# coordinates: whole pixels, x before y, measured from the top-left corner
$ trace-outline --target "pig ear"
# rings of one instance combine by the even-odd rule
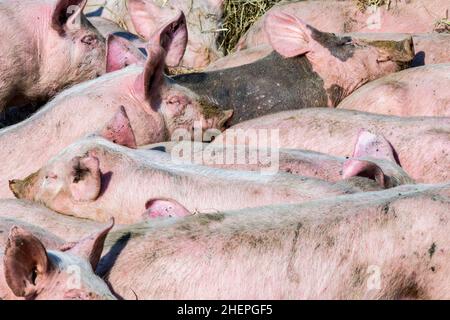
[[[310,51],[311,46],[310,45],[311,40],[310,31],[305,23],[296,17],[286,13],[280,12],[274,12],[268,14],[264,20],[264,29],[272,46],[278,53],[287,58],[305,54]]]
[[[111,121],[101,130],[100,135],[104,138],[114,143],[131,148],[137,148],[137,146],[134,133],[132,129],[131,124],[124,107],[121,105]]]
[[[99,263],[104,246],[105,240],[109,232],[114,226],[114,218],[111,218],[109,225],[99,232],[91,235],[85,238],[74,244],[70,243],[64,251],[66,251],[76,255],[89,261],[94,271]]]
[[[385,175],[382,169],[376,164],[370,161],[354,159],[350,159],[345,161],[343,165],[342,176],[343,179],[348,179],[348,178],[357,176],[361,177],[365,177],[376,181],[382,188],[386,188],[389,183],[389,177]]]
[[[107,39],[107,47],[106,72],[112,72],[121,69],[130,65],[135,64],[144,63],[146,58],[145,58],[144,54],[129,41],[123,38],[113,35],[109,35]]]
[[[87,0],[58,0],[52,14],[52,27],[60,34],[64,34],[65,29],[77,28],[81,27],[79,25],[82,13],[86,5]]]
[[[51,268],[51,263],[48,258],[46,250],[43,244],[29,232],[19,227],[15,226],[11,228],[6,245],[4,260],[4,269],[5,279],[9,287],[16,296],[21,297],[31,296],[35,293],[37,282],[47,275]]]
[[[134,27],[139,35],[145,39],[148,40],[155,31],[158,24],[160,24],[160,17],[168,16],[164,9],[159,6],[152,1],[136,0],[128,0],[127,3],[128,10]]]
[[[174,200],[170,199],[152,199],[146,203],[146,210],[144,213],[144,218],[170,217],[181,217],[191,215],[191,213],[182,205],[178,202]]]
[[[359,158],[368,156],[379,159],[386,159],[398,164],[395,151],[389,141],[383,136],[374,134],[362,128],[359,132],[354,148],[352,158]]]
[[[134,86],[135,91],[149,101],[151,108],[146,111],[150,112],[156,110],[158,105],[160,101],[160,88],[164,82],[163,74],[164,68],[164,51],[160,48],[152,48],[152,51],[149,50],[146,64],[141,74],[139,74],[135,81]]]
[[[91,155],[87,155],[83,157],[76,157],[71,161],[72,170],[70,176],[69,188],[72,196],[75,201],[93,201],[99,196],[101,187],[101,175],[98,158]]]
[[[168,67],[174,67],[178,65],[184,54],[187,44],[188,37],[186,21],[184,13],[178,9],[176,16],[168,22],[166,23],[149,38],[149,46],[153,46],[158,43],[166,52],[165,63]],[[148,48],[148,52],[153,49]]]

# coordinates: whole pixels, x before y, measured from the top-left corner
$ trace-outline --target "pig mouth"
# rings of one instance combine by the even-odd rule
[[[400,70],[408,69],[411,66],[412,60],[397,59],[389,57],[387,58],[377,59],[376,61],[378,64],[393,63],[398,66]]]

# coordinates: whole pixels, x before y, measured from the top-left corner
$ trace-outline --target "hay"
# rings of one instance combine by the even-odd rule
[[[391,0],[355,0],[356,2],[356,4],[361,11],[363,11],[367,9],[369,7],[380,7],[384,5],[389,9],[391,2]]]
[[[219,48],[224,51],[225,55],[231,53],[242,35],[249,29],[252,24],[274,5],[281,0],[225,0],[222,28],[223,29],[219,35],[218,40]]]

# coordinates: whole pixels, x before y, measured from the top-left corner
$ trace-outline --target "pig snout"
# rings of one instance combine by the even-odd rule
[[[33,195],[34,186],[36,183],[38,179],[38,172],[35,172],[30,175],[24,179],[22,180],[18,179],[14,179],[9,181],[9,187],[12,192],[16,198],[21,199],[25,199],[32,200],[33,198],[32,193]]]
[[[407,38],[401,41],[385,40],[364,41],[369,45],[374,47],[378,50],[379,54],[378,62],[382,62],[389,61],[395,62],[401,69],[407,68],[414,58],[415,57],[415,53],[412,36]]]

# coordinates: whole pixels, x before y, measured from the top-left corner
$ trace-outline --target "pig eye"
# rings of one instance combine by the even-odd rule
[[[354,46],[355,44],[352,39],[346,39],[343,44],[345,45],[349,45]]]
[[[84,36],[81,40],[81,42],[87,45],[91,45],[96,41],[96,37],[92,35],[88,35]]]
[[[56,179],[57,177],[57,175],[50,173],[51,174],[47,174],[45,177],[46,180],[51,179]]]

